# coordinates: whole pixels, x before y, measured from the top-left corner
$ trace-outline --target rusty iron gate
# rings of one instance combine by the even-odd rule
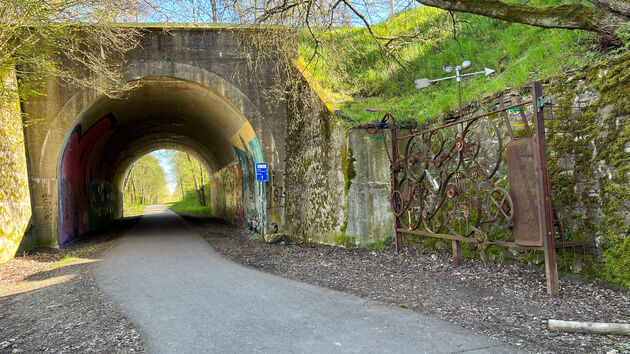
[[[495,245],[544,251],[544,257],[548,294],[558,295],[557,247],[564,260],[590,256],[593,237],[588,192],[589,177],[582,176],[588,154],[587,143],[579,116],[560,117],[554,113],[563,109],[544,100],[540,83],[533,83],[532,88],[532,99],[523,101],[518,96],[508,99],[501,97],[492,111],[421,131],[400,136],[393,115],[386,114],[380,123],[367,125],[372,134],[382,133],[391,164],[391,204],[396,222],[396,251],[401,252],[403,244],[403,234],[413,234],[451,240],[454,266],[461,265],[461,242],[468,242],[470,247],[478,249],[483,260],[488,261],[487,246]],[[555,209],[553,202],[556,197],[563,201],[563,209]],[[579,219],[565,216],[574,215],[580,211]],[[547,149],[547,140],[553,143],[552,149]],[[590,237],[577,237],[590,231]],[[550,169],[549,156],[553,161]],[[550,185],[553,177],[554,188]]]

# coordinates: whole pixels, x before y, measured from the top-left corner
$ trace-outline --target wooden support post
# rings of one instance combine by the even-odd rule
[[[402,232],[396,231],[396,236],[395,240],[396,246],[396,253],[400,253],[402,250]],[[397,220],[397,228],[399,223]]]
[[[462,265],[462,254],[461,250],[460,241],[454,240],[452,240],[452,245],[453,261],[454,267],[458,267]]]
[[[534,121],[535,125],[535,136],[534,165],[537,182],[536,195],[538,208],[539,232],[543,241],[545,263],[547,292],[552,296],[557,296],[559,292],[559,285],[557,267],[552,215],[553,216],[549,175],[547,161],[546,145],[543,108],[544,100],[542,93],[542,86],[540,82],[533,83],[533,94],[532,98],[535,117]]]

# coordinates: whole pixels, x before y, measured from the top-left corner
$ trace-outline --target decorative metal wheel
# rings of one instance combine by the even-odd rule
[[[412,180],[408,178],[403,178],[398,184],[398,188],[392,192],[392,206],[395,216],[399,217],[405,213],[409,207],[414,196],[414,184]]]
[[[426,160],[433,158],[428,147],[423,140],[423,136],[415,136],[408,140],[405,151],[405,157],[406,159],[404,164],[407,176],[415,181],[418,181],[423,178],[425,170]]]
[[[462,171],[458,171],[451,174],[448,179],[444,190],[445,196],[443,204],[440,211],[443,226],[451,234],[467,237],[473,234],[474,230],[471,226],[478,227],[481,221],[481,217],[483,212],[482,204],[477,184],[474,180],[470,179],[466,173]]]
[[[464,145],[460,153],[462,166],[470,178],[479,181],[489,180],[495,175],[500,166],[502,159],[503,144],[501,134],[495,124],[489,119],[485,117],[477,120],[471,121],[464,131],[463,140],[462,144]]]
[[[504,188],[498,187],[492,190],[488,195],[487,206],[487,210],[492,221],[493,221],[493,225],[501,229],[507,229],[512,227],[513,222],[514,212],[512,200],[508,192]]]
[[[439,215],[439,210],[443,201],[443,194],[436,182],[431,180],[427,173],[421,184],[419,194],[422,200],[420,215],[422,222],[422,228],[427,231],[433,233],[440,233],[442,224]]]

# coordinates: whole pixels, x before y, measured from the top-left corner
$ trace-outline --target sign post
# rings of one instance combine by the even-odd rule
[[[462,71],[471,67],[471,63],[469,60],[465,60],[461,65],[457,65],[454,69],[452,65],[447,65],[443,67],[444,72],[449,73],[455,69],[456,75],[435,79],[430,79],[426,78],[418,79],[414,80],[415,88],[418,89],[422,89],[428,87],[432,83],[452,79],[456,79],[458,86],[459,104],[460,116],[460,120],[463,119],[461,86],[461,82],[462,78],[475,75],[483,74],[487,76],[491,75],[497,71],[489,68],[484,68],[484,70],[470,73],[463,74]]]
[[[269,179],[269,167],[268,163],[257,163],[255,164],[256,170],[256,180],[259,181],[268,181]]]

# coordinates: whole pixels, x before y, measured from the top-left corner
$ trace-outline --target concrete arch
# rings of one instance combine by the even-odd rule
[[[248,66],[248,55],[238,43],[247,39],[248,31],[221,29],[171,29],[150,28],[142,30],[141,45],[126,54],[119,68],[127,81],[157,79],[194,84],[227,103],[228,111],[238,111],[250,125],[240,134],[245,137],[255,136],[260,146],[261,160],[268,162],[272,171],[266,198],[269,221],[247,211],[245,206],[240,213],[230,213],[234,206],[224,201],[219,203],[216,214],[245,227],[252,226],[264,232],[268,223],[270,232],[284,232],[286,206],[284,181],[288,108],[286,101],[270,99],[278,84],[288,80],[286,76],[277,74],[271,61],[255,67]],[[59,246],[57,235],[62,221],[58,219],[62,197],[59,177],[64,149],[73,133],[80,137],[97,120],[102,119],[110,113],[105,108],[110,100],[106,97],[99,97],[94,89],[71,89],[58,80],[47,82],[46,95],[34,98],[23,105],[24,112],[41,122],[25,128],[33,213],[33,227],[28,235],[29,243],[48,246]],[[253,179],[253,173],[236,176],[242,161],[254,161],[248,155],[249,147],[238,139],[235,143],[247,151],[240,157],[236,150],[215,154],[203,148],[205,139],[198,138],[194,141],[182,134],[172,134],[168,140],[148,134],[144,140],[137,138],[135,152],[139,154],[140,146],[158,142],[165,144],[181,142],[193,145],[214,172],[216,188],[224,189],[242,180]],[[107,161],[120,163],[124,155],[107,156]],[[224,136],[222,140],[229,146],[232,137]],[[115,120],[120,125],[122,118],[113,111]],[[81,120],[81,131],[73,131]],[[94,106],[104,108],[99,112],[95,111]]]
[[[103,226],[122,214],[122,176],[132,161],[149,151],[159,148],[179,147],[195,152],[205,164],[211,174],[213,214],[258,233],[265,231],[267,209],[265,185],[254,180],[254,165],[265,160],[260,141],[252,125],[238,106],[244,109],[262,127],[262,119],[252,103],[241,93],[216,76],[206,73],[195,81],[168,76],[152,76],[139,79],[140,86],[121,99],[97,98],[84,107],[71,125],[61,145],[57,170],[58,192],[58,243],[61,247],[91,230]],[[207,87],[211,83],[222,86],[236,104],[214,89]],[[204,71],[187,68],[190,75]],[[155,67],[149,64],[140,68],[150,69]],[[154,70],[139,70],[133,70],[154,73]]]

